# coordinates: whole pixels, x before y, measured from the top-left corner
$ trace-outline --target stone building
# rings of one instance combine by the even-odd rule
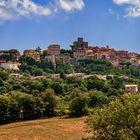
[[[78,49],[83,49],[88,47],[88,42],[86,42],[83,40],[84,39],[79,37],[77,40],[78,41],[73,42],[73,45],[70,46],[72,49],[74,51]]]
[[[40,57],[41,53],[35,50],[24,50],[24,54],[23,52],[24,56],[30,57],[37,61],[40,61]]]
[[[47,50],[48,55],[60,55],[60,45],[54,44],[50,45],[48,48],[48,52]]]
[[[125,85],[125,92],[128,93],[137,93],[138,91],[138,85]]]

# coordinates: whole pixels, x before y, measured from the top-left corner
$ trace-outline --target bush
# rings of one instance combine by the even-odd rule
[[[70,115],[70,111],[67,109],[58,109],[56,110],[55,111],[55,116],[59,116]]]

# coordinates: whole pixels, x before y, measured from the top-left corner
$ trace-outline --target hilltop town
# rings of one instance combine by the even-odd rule
[[[77,132],[75,128],[75,124],[79,129],[88,116],[88,123],[84,125],[90,127],[90,131],[91,133],[93,130],[93,135],[87,130],[87,138],[95,135],[94,131],[98,132],[97,137],[101,135],[101,130],[105,129],[113,132],[117,130],[116,134],[112,138],[112,140],[116,139],[117,135],[122,137],[117,139],[123,139],[131,137],[135,139],[137,135],[131,135],[130,131],[130,127],[139,132],[139,122],[140,114],[139,116],[140,102],[140,54],[136,53],[133,53],[123,50],[118,51],[108,46],[104,47],[92,46],[83,40],[83,38],[78,38],[77,41],[74,41],[69,50],[62,49],[60,45],[54,44],[49,45],[48,49],[43,50],[39,47],[33,50],[24,50],[22,55],[17,49],[5,50],[1,50],[0,53],[0,124],[4,124],[13,122],[24,121],[28,120],[41,119],[41,120],[31,121],[31,129],[26,127],[17,135],[17,130],[15,130],[15,134],[7,132],[11,135],[6,134],[6,129],[2,130],[2,139],[14,137],[14,138],[30,134],[40,136],[41,131],[42,136],[48,139],[50,132],[54,136],[55,130],[59,133],[58,136],[59,137],[70,129],[70,136],[67,138],[73,137],[72,129],[77,136]],[[21,134],[25,128],[26,134]],[[104,136],[100,139],[104,139],[106,135],[106,130]],[[66,126],[65,130],[62,129],[64,124]],[[84,118],[75,119],[75,117],[83,117]],[[83,132],[79,134],[84,138]],[[18,125],[18,129],[22,128],[20,122],[20,128]],[[72,124],[72,127],[68,127],[69,124]],[[16,128],[16,125],[9,127]],[[106,140],[110,139],[110,134]],[[46,117],[51,119],[46,119]]]
[[[122,69],[124,65],[128,65],[134,67],[139,67],[140,65],[140,54],[136,53],[132,53],[124,50],[115,50],[114,48],[110,48],[109,46],[104,47],[92,46],[83,40],[83,38],[78,38],[76,42],[75,40],[71,46],[70,44],[70,48],[69,50],[65,50],[61,48],[61,46],[57,44],[53,44],[49,45],[48,49],[41,51],[41,48],[39,47],[34,50],[24,50],[23,55],[21,55],[19,51],[15,49],[7,50],[0,50],[0,67],[6,69],[14,70],[18,71],[19,69],[20,64],[21,66],[19,59],[23,56],[32,58],[36,61],[41,61],[42,58],[44,58],[51,62],[55,68],[57,61],[61,61],[63,63],[70,63],[75,62],[79,60],[85,60],[83,59],[90,60],[105,60],[109,62],[117,69]]]

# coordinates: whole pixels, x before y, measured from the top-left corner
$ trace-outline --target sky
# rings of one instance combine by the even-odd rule
[[[71,44],[79,37],[83,37],[92,46],[98,46],[100,47],[108,45],[112,48],[119,50],[127,50],[133,52],[140,52],[140,0],[0,0],[0,49],[18,49],[22,51],[26,49],[35,49],[38,45],[43,49],[41,50],[47,49],[48,45],[53,44],[60,44],[62,48],[69,49]]]

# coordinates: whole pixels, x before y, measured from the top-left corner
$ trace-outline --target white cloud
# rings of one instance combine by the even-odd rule
[[[82,0],[59,0],[60,7],[64,10],[67,11],[78,10],[82,10],[84,6],[84,1]]]
[[[113,0],[115,3],[121,5],[122,4],[126,4],[130,5],[129,8],[126,9],[127,13],[126,17],[127,16],[132,17],[140,17],[140,0]]]
[[[47,6],[35,3],[33,0],[0,0],[0,22],[1,22],[9,20],[13,20],[22,17],[38,16],[48,16],[52,14],[57,12],[57,10],[61,8],[62,9],[65,11],[80,10],[84,7],[84,3],[83,0],[51,0],[49,1],[53,3],[49,3]]]
[[[10,20],[18,18],[22,16],[26,16],[37,15],[47,16],[51,14],[51,11],[49,7],[42,6],[33,2],[32,0],[0,0],[0,21]]]

